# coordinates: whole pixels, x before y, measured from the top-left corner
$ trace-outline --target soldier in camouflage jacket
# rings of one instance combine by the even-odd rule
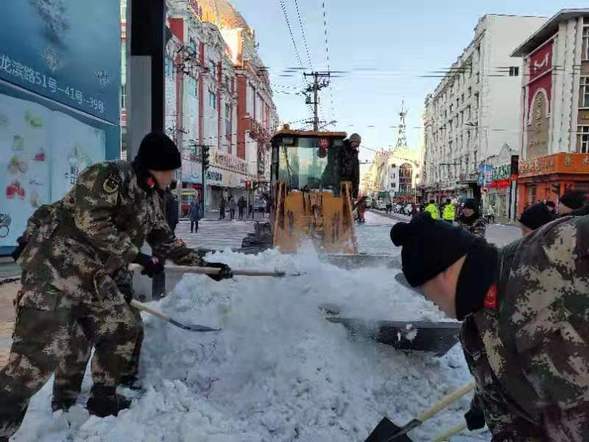
[[[427,297],[449,315],[463,321],[461,338],[467,362],[476,381],[478,405],[482,408],[486,422],[493,435],[493,441],[587,441],[589,437],[589,217],[565,218],[544,226],[529,236],[500,250],[462,230],[420,216],[408,224],[400,223],[392,228],[391,237],[396,245],[402,245],[403,271],[411,286],[421,286]],[[438,244],[441,254],[436,261],[423,253],[431,242]]]
[[[8,365],[0,373],[0,439],[10,437],[22,422],[30,399],[44,384],[58,366],[65,370],[63,361],[74,352],[82,336],[96,347],[92,363],[93,386],[88,404],[89,411],[100,416],[115,414],[130,403],[116,394],[116,387],[122,377],[133,371],[142,337],[142,325],[139,314],[127,304],[132,296],[128,266],[132,262],[140,263],[149,276],[163,271],[163,263],[139,251],[146,240],[156,255],[170,259],[178,264],[216,266],[222,270],[214,279],[231,278],[231,271],[225,264],[205,263],[199,254],[174,237],[165,220],[156,186],[165,187],[180,164],[180,155],[174,143],[163,134],[149,134],[142,142],[138,155],[132,164],[124,162],[107,162],[92,166],[83,172],[72,189],[62,200],[39,209],[29,222],[22,243],[26,244],[18,260],[22,268],[22,289],[17,301],[17,318]]]

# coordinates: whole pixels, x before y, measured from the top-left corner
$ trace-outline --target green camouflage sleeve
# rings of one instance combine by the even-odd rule
[[[93,247],[108,255],[115,267],[120,267],[134,260],[139,251],[127,233],[119,229],[113,222],[113,214],[117,209],[124,180],[119,168],[115,164],[101,163],[90,167],[80,174],[74,189],[75,202],[74,215],[74,220],[77,227],[89,240]]]
[[[165,218],[163,208],[164,200],[158,195],[154,194],[150,203],[150,209],[153,213],[152,217],[153,221],[147,240],[153,251],[153,255],[171,260],[178,265],[199,266],[203,266],[203,260],[197,251],[187,247],[183,241],[176,238],[169,226]]]

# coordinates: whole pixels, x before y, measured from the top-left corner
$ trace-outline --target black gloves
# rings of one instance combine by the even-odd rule
[[[24,237],[19,237],[17,240],[17,246],[11,254],[12,258],[16,262],[22,253],[27,243],[23,238]]]
[[[486,424],[483,412],[481,409],[475,406],[471,405],[470,410],[464,415],[468,430],[473,431],[479,429],[484,428]]]
[[[134,262],[144,267],[141,273],[150,277],[151,278],[155,275],[164,272],[164,265],[160,262],[158,258],[148,255],[139,252]]]
[[[220,281],[224,279],[229,279],[233,277],[232,269],[227,265],[223,263],[203,262],[203,267],[218,268],[222,270],[217,274],[214,275],[210,274],[206,275],[216,281]]]

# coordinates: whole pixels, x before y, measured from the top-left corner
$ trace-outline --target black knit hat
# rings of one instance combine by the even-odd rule
[[[392,242],[397,246],[402,246],[402,262],[403,272],[410,285],[414,287],[420,286],[448,268],[466,254],[476,241],[476,237],[460,227],[456,227],[446,222],[434,220],[427,214],[423,213],[412,219],[410,223],[399,222],[393,226],[390,233]]]
[[[586,195],[584,192],[577,190],[571,190],[566,192],[560,197],[559,202],[565,206],[573,210],[579,209],[585,205],[586,201]]]
[[[175,170],[181,168],[181,155],[175,143],[165,134],[158,132],[152,132],[145,136],[141,143],[136,157],[135,162],[140,165],[146,170],[163,171]]]
[[[531,230],[535,230],[544,225],[554,220],[556,216],[550,210],[544,203],[538,203],[531,206],[524,211],[519,219],[519,222]]]

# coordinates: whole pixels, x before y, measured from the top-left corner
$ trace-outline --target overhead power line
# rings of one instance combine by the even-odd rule
[[[284,0],[279,0],[283,15],[288,28],[295,54],[300,67],[303,67],[304,65],[301,58],[292,29],[288,15],[287,9]]]
[[[298,18],[298,20],[304,44],[309,65],[313,70],[313,68],[312,59],[310,53],[310,51],[308,43],[306,36],[305,27],[303,23],[302,16],[300,12],[299,3],[298,5],[298,0],[294,0],[296,10]]]

